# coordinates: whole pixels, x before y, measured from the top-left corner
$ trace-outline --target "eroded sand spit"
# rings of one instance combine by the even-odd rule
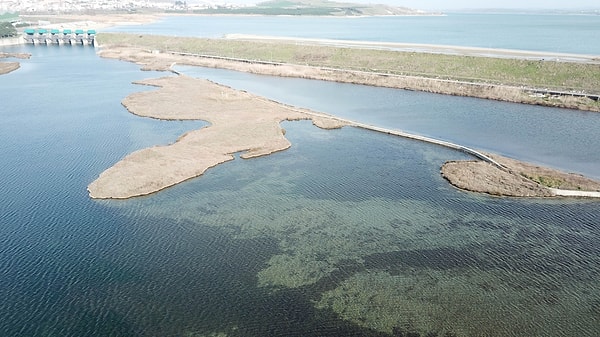
[[[326,128],[339,128],[346,123],[329,119],[326,115],[309,115],[301,110],[261,98],[242,91],[235,90],[209,81],[182,76],[176,76],[142,81],[137,83],[159,87],[156,91],[134,93],[122,101],[123,105],[132,113],[140,116],[168,120],[204,120],[210,122],[210,126],[184,134],[174,144],[143,149],[130,154],[104,172],[87,187],[91,198],[127,198],[149,194],[202,174],[209,168],[224,162],[234,159],[233,153],[242,152],[241,157],[248,158],[260,156],[287,149],[291,145],[284,136],[284,132],[279,123],[286,120],[305,120],[312,119],[315,125]]]

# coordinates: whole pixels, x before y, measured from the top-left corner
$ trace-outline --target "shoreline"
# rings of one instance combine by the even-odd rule
[[[0,75],[7,74],[20,68],[20,63],[18,62],[6,62],[0,61]],[[0,60],[3,59],[8,58],[27,59],[31,57],[31,55],[30,54],[22,53],[8,53],[0,52]]]
[[[20,16],[25,19],[30,18],[38,20],[47,19],[51,19],[55,22],[42,26],[45,28],[89,28],[100,29],[118,26],[124,26],[148,24],[157,21],[164,15],[158,14],[123,14],[116,13],[112,14],[59,14],[55,15],[51,14],[42,14],[38,15],[34,14],[25,14]]]
[[[174,63],[197,66],[228,69],[265,75],[313,79],[418,91],[449,95],[471,97],[524,104],[547,106],[587,111],[600,112],[600,93],[564,91],[560,89],[552,89],[520,85],[501,84],[482,81],[471,81],[433,77],[396,74],[376,69],[362,70],[293,63],[287,63],[257,60],[164,50],[149,50],[143,47],[126,44],[101,46],[99,55],[143,64],[145,68],[156,70],[169,70],[170,65]],[[593,62],[590,66],[596,67],[600,65]],[[467,48],[471,50],[486,50],[475,48]],[[226,41],[236,39],[222,39]]]
[[[123,199],[150,194],[203,174],[206,170],[219,164],[234,159],[233,153],[242,152],[241,158],[252,158],[287,149],[291,145],[284,136],[285,132],[278,124],[284,120],[313,120],[313,124],[323,128],[336,128],[351,126],[429,142],[444,146],[443,141],[437,141],[396,131],[373,127],[305,109],[292,107],[261,97],[204,80],[189,78],[183,75],[170,78],[151,79],[135,83],[158,87],[156,91],[134,93],[123,100],[123,105],[132,113],[140,116],[162,119],[201,119],[209,122],[211,126],[186,133],[173,144],[166,146],[157,146],[132,153],[101,174],[88,188],[89,197]],[[571,197],[600,198],[600,182],[577,175],[540,167],[495,155],[484,154],[483,156],[499,163],[495,166],[483,161],[469,161],[447,162],[441,168],[442,176],[459,189],[498,196],[517,197]],[[122,52],[104,51],[101,56],[131,61],[141,65],[143,70],[157,70],[168,71],[177,62],[171,57],[162,60],[160,54],[149,53],[146,58],[137,50],[128,49],[127,58]],[[561,182],[556,186],[543,186],[544,181]],[[459,145],[453,144],[455,149],[461,150]],[[255,130],[249,134],[246,129]],[[219,111],[218,115],[210,111]]]
[[[428,53],[435,53],[451,55],[483,57],[506,58],[540,60],[550,60],[564,62],[572,62],[581,63],[600,64],[600,55],[595,55],[539,51],[491,48],[450,45],[394,42],[349,40],[322,39],[316,38],[296,38],[262,35],[242,34],[226,34],[224,39],[248,41],[261,41],[291,43],[305,43],[309,45],[322,45],[339,47],[358,48],[368,48],[409,52]]]

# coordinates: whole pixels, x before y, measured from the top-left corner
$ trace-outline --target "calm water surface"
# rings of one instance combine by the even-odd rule
[[[185,131],[203,126],[203,122],[166,122],[132,116],[119,103],[128,93],[153,89],[130,84],[134,80],[166,74],[140,72],[135,65],[97,58],[91,48],[17,47],[34,55],[17,71],[0,77],[0,176],[0,298],[0,336],[389,336],[401,334],[479,336],[592,336],[600,334],[600,288],[596,280],[600,269],[600,203],[580,200],[528,200],[495,198],[457,191],[439,176],[439,166],[446,160],[467,158],[461,153],[426,144],[352,128],[321,130],[306,122],[288,122],[283,125],[292,144],[289,150],[253,160],[237,159],[208,171],[205,175],[148,197],[117,201],[88,199],[86,187],[97,175],[131,151],[158,144],[169,144]],[[364,116],[366,104],[359,104],[344,94],[365,95],[363,87],[339,85],[332,87],[320,82],[279,83],[283,99],[329,113]],[[366,101],[379,102],[371,118],[374,123],[398,123],[393,111],[436,111],[439,97],[385,90],[378,93],[366,90]],[[448,104],[455,112],[492,109],[513,119],[510,109],[479,101],[458,100]],[[557,112],[560,122],[577,124],[586,116],[544,109],[530,113]],[[402,119],[402,129],[415,129],[428,123],[409,113]],[[525,123],[517,123],[522,132],[529,133],[534,144],[548,140]],[[249,81],[234,74],[209,74],[239,85]],[[250,78],[254,90],[273,88],[268,79]],[[321,91],[299,94],[296,85],[321,87]],[[579,147],[577,138],[568,136],[564,147]],[[481,114],[471,114],[472,123],[485,124]],[[429,129],[434,136],[446,126]],[[405,104],[419,107],[405,110]],[[573,149],[569,158],[578,158]]]
[[[378,41],[425,44],[434,44],[556,52],[600,55],[600,45],[594,42],[600,34],[600,15],[544,15],[522,14],[474,14],[450,13],[445,16],[351,17],[269,17],[253,16],[247,17],[225,16],[182,16],[166,17],[158,22],[146,25],[118,27],[110,30],[134,33],[208,37],[212,38],[222,37],[228,34],[241,34],[364,41]]]
[[[600,128],[600,114],[596,113],[501,102],[464,97],[458,97],[392,89],[300,79],[263,76],[224,70],[181,66],[176,69],[187,75],[206,78],[235,88],[244,90],[288,104],[312,109],[368,124],[420,134],[507,156],[600,179],[600,138],[597,133]]]

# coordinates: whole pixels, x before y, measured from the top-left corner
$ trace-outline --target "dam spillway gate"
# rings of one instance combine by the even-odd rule
[[[28,44],[41,45],[57,44],[58,45],[86,45],[95,46],[95,39],[96,31],[91,29],[87,30],[79,29],[74,30],[68,29],[61,30],[57,29],[25,29],[23,37]]]

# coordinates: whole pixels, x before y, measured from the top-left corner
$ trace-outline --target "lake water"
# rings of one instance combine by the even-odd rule
[[[383,88],[300,79],[254,75],[232,71],[184,66],[176,66],[177,70],[190,76],[206,78],[235,88],[244,90],[288,104],[312,109],[368,124],[420,134],[503,155],[600,179],[600,138],[597,133],[600,128],[600,113],[568,110],[485,100]]]
[[[98,58],[92,48],[20,46],[6,49],[33,53],[17,72],[0,76],[0,176],[0,298],[0,336],[390,336],[394,335],[519,336],[594,336],[600,334],[600,288],[596,279],[600,269],[600,205],[597,201],[496,198],[458,191],[440,177],[439,168],[445,160],[468,158],[462,153],[427,144],[353,128],[321,130],[306,122],[284,122],[292,148],[266,157],[232,161],[209,170],[205,175],[148,197],[117,201],[88,199],[86,187],[96,176],[132,150],[169,143],[188,130],[202,127],[203,122],[166,122],[132,116],[119,103],[128,93],[153,89],[130,84],[135,80],[167,74],[140,71],[136,65]],[[251,76],[232,72],[186,68],[185,72],[322,111],[477,145],[484,137],[472,129],[484,127],[483,135],[497,129],[509,139],[487,142],[484,148],[524,155],[552,142],[541,157],[563,156],[556,166],[571,166],[594,172],[598,167],[598,114],[311,81]],[[518,136],[534,147],[516,145]],[[549,137],[544,127],[558,132]]]
[[[110,30],[134,33],[208,37],[222,37],[228,34],[244,34],[365,41],[377,41],[424,44],[433,44],[555,52],[600,55],[600,45],[594,42],[600,34],[600,15],[541,15],[519,14],[475,14],[451,13],[445,16],[352,17],[272,17],[250,16],[243,17],[229,16],[188,16],[166,17],[161,21],[147,25],[118,27]]]

